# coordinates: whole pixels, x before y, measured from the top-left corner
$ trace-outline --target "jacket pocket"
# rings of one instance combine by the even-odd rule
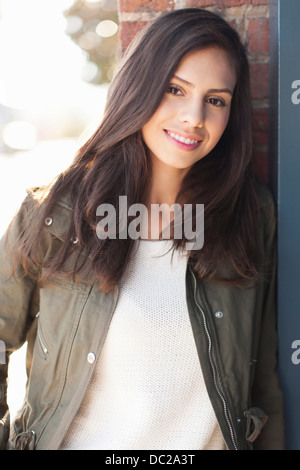
[[[251,443],[257,438],[268,419],[268,417],[265,412],[261,409],[257,407],[252,407],[244,412],[244,416],[245,416],[247,421],[246,424],[246,440]]]

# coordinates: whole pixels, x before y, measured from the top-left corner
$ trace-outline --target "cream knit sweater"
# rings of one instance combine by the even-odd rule
[[[117,305],[104,346],[87,393],[79,411],[60,449],[151,450],[180,450],[225,449],[224,441],[208,396],[204,382],[191,328],[185,298],[185,277],[187,258],[175,250],[172,258],[171,241],[151,241],[146,240],[137,242],[137,249],[122,281]]]

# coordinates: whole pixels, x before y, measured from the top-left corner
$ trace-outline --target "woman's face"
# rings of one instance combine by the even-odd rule
[[[186,55],[180,63],[167,89],[164,97],[160,105],[152,117],[142,128],[143,139],[150,152],[151,158],[174,168],[183,169],[188,169],[196,162],[208,154],[215,146],[225,130],[230,114],[231,101],[236,82],[236,74],[233,62],[224,50],[216,47],[211,47],[201,50],[197,50]]]

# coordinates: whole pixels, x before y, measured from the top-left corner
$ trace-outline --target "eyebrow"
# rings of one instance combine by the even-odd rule
[[[219,88],[221,89],[216,88],[214,89],[210,89],[209,88],[208,93],[226,93],[231,95],[232,96],[233,96],[233,92],[228,88]],[[195,85],[188,81],[182,78],[177,75],[174,75],[174,78],[186,85],[190,88],[195,88]]]

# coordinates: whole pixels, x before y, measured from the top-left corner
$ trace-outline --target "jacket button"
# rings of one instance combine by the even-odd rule
[[[215,314],[215,317],[219,319],[223,317],[223,312],[219,311],[218,310]]]
[[[50,226],[51,225],[53,221],[52,217],[47,217],[44,222],[45,222],[45,225]]]
[[[91,364],[93,364],[95,361],[96,357],[94,353],[93,352],[89,352],[87,356],[87,361]]]

